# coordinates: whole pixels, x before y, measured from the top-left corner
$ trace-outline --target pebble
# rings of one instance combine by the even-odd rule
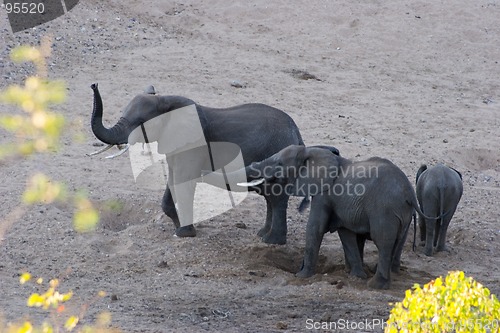
[[[237,80],[232,80],[230,83],[231,86],[237,88],[244,88],[244,84]]]
[[[247,227],[245,223],[241,222],[238,222],[234,225],[238,228],[243,229],[247,229]]]

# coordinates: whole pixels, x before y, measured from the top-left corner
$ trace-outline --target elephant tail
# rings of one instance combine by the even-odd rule
[[[442,187],[438,187],[438,189],[440,193],[440,213],[439,218],[441,221],[441,225],[437,232],[436,238],[437,237],[439,237],[439,233],[443,232],[442,231],[442,227],[445,225],[442,223],[444,218],[449,212],[444,212],[444,203],[445,197],[444,199],[445,189]]]
[[[415,252],[416,250],[416,243],[417,225],[416,216],[416,212],[413,212],[412,217],[414,228],[413,242],[412,247],[412,251]]]
[[[417,213],[426,219],[435,220],[441,219],[443,217],[449,213],[451,211],[448,211],[444,213],[441,212],[439,216],[435,217],[430,217],[424,214],[420,208],[416,199],[415,195],[413,195],[411,200],[407,201],[408,204],[414,208]]]

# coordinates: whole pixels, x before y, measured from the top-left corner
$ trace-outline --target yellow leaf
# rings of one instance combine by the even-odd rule
[[[17,332],[20,333],[29,333],[33,332],[33,328],[30,322],[27,321],[23,323],[23,325],[19,328]]]
[[[34,293],[28,298],[27,305],[29,307],[38,307],[42,306],[44,302],[44,298],[39,294],[38,293]]]
[[[59,284],[59,280],[57,279],[53,279],[49,281],[49,284],[51,288],[56,288]]]
[[[53,329],[51,325],[49,323],[45,322],[42,325],[42,333],[53,333]]]
[[[60,299],[64,302],[69,300],[69,298],[70,300],[73,294],[74,293],[70,291],[70,292],[67,293],[62,295],[62,299]]]
[[[70,331],[74,329],[77,324],[79,320],[80,319],[76,316],[72,316],[66,321],[64,326],[67,331]]]
[[[22,274],[20,278],[20,284],[23,284],[27,282],[31,279],[31,274],[26,272]]]
[[[45,322],[42,325],[42,333],[53,333],[53,329],[51,325],[49,323]]]

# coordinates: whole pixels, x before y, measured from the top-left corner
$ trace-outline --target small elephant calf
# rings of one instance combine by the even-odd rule
[[[422,211],[426,216],[435,217],[439,219],[427,219],[419,213],[419,222],[421,237],[421,241],[425,243],[425,249],[424,253],[428,256],[432,256],[434,247],[436,251],[443,251],[447,250],[445,243],[446,234],[448,227],[463,193],[462,176],[458,171],[442,164],[438,164],[429,168],[424,164],[419,169],[416,176],[416,192],[418,201]]]

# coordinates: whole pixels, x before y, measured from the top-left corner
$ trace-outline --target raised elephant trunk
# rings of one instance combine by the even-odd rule
[[[128,142],[128,136],[132,129],[130,122],[126,119],[122,117],[112,128],[105,128],[102,122],[103,112],[103,105],[101,97],[99,92],[97,83],[93,83],[91,87],[94,93],[93,113],[91,119],[91,127],[94,134],[99,140],[105,143],[112,145],[117,145],[124,144]]]

